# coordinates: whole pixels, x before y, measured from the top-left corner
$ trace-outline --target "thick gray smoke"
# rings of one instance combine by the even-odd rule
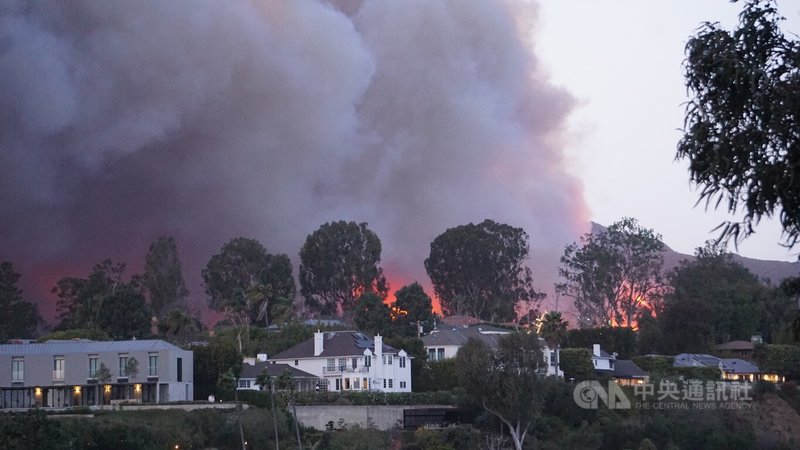
[[[427,281],[423,265],[431,240],[448,227],[489,218],[522,227],[531,235],[532,261],[538,287],[550,292],[560,252],[589,224],[579,182],[566,172],[560,136],[573,99],[548,83],[528,45],[537,7],[526,2],[443,0],[383,1],[241,0],[19,2],[0,3],[0,259],[12,260],[22,274],[28,296],[38,297],[45,312],[52,313],[54,299],[47,293],[60,276],[85,275],[94,263],[109,257],[139,269],[150,242],[162,234],[176,237],[196,305],[205,302],[198,272],[225,241],[237,236],[257,237],[270,251],[288,253],[294,261],[306,235],[328,220],[367,221],[384,242],[384,265],[391,280]]]

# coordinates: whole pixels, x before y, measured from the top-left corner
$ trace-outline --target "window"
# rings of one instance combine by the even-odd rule
[[[358,365],[358,358],[354,357],[352,359],[352,368],[353,370],[357,369]]]
[[[387,385],[387,380],[385,379],[383,379],[383,388],[386,389]]]
[[[366,355],[365,358],[365,367],[370,367],[371,365],[371,357],[370,355]]]
[[[294,360],[294,365],[297,366],[299,365],[299,360],[295,359],[297,360]]]
[[[344,371],[347,365],[346,360],[346,358],[339,358],[338,362],[339,370],[340,372]]]
[[[406,382],[404,381],[400,381],[400,388],[404,389],[405,387],[406,389]]]
[[[436,349],[428,349],[428,360],[431,361],[436,361]]]
[[[352,386],[354,390],[358,390],[359,388],[359,378],[357,377],[353,377],[353,381]]]
[[[326,371],[329,372],[334,372],[335,370],[335,359],[333,358],[328,358],[326,361]]]
[[[329,380],[325,379],[326,380],[321,380],[317,383],[317,387],[316,385],[318,391],[328,391],[329,387]]]
[[[550,364],[551,366],[555,366],[556,364],[556,355],[555,351],[551,351],[550,354]]]
[[[177,380],[178,382],[182,382],[183,375],[182,372],[182,358],[177,358]]]
[[[12,382],[20,382],[24,381],[24,359],[21,357],[13,357],[12,360]]]
[[[387,355],[387,363],[388,365],[392,365],[393,363],[392,364],[393,356],[391,355]]]
[[[344,385],[343,389],[346,390],[350,390],[350,379],[348,378],[344,378]]]
[[[243,389],[249,389],[251,386],[251,380],[244,380],[240,379],[239,381],[238,379],[238,388]]]
[[[393,379],[389,379],[388,382],[388,388],[392,389],[393,387]]]
[[[119,358],[119,377],[127,377],[126,368],[128,360],[128,356],[126,355],[120,355]]]
[[[437,361],[441,361],[445,359],[445,350],[444,348],[440,348],[438,349],[437,350]]]
[[[362,378],[362,389],[364,390],[368,390],[369,388],[369,383],[367,378]]]
[[[405,368],[406,366],[406,357],[401,357],[399,360],[399,367],[401,368]]]
[[[64,356],[55,356],[53,362],[53,381],[64,381]]]
[[[158,376],[158,355],[149,355],[149,370],[148,372],[149,376],[153,377]]]
[[[342,380],[338,378],[336,378],[335,383],[335,390],[338,391],[342,390]]]
[[[89,356],[89,371],[88,378],[91,379],[96,379],[97,377],[98,363],[98,358],[99,357],[91,355],[93,356]]]

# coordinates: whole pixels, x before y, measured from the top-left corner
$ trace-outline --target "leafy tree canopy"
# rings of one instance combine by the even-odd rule
[[[495,222],[487,219],[479,224],[468,224],[449,229],[435,238],[431,245],[430,255],[425,261],[425,267],[445,313],[467,315],[493,322],[509,321],[515,318],[515,308],[518,302],[536,302],[544,297],[534,290],[532,274],[529,268],[523,265],[529,254],[528,234],[522,229]]]
[[[800,155],[800,41],[795,37],[787,38],[778,26],[782,20],[773,0],[749,0],[744,2],[738,25],[731,31],[723,30],[718,23],[706,23],[686,45],[685,78],[690,97],[686,110],[683,137],[678,144],[677,159],[688,159],[691,181],[700,187],[700,201],[718,208],[721,203],[734,215],[744,214],[742,221],[722,223],[722,238],[740,239],[753,232],[753,226],[763,217],[779,213],[788,246],[794,246],[800,236],[800,179],[796,176]]]
[[[359,330],[364,331],[372,335],[379,334],[391,334],[393,325],[390,317],[391,311],[388,305],[387,306],[379,296],[371,292],[367,292],[358,299],[355,309],[354,317],[354,321]]]
[[[17,283],[21,275],[15,272],[12,263],[7,261],[0,263],[0,314],[4,319],[0,321],[0,342],[5,342],[11,338],[31,338],[42,321],[37,305],[24,300],[22,290],[18,288]]]
[[[185,306],[184,304],[189,292],[185,285],[181,263],[177,253],[177,246],[173,237],[160,237],[150,245],[149,251],[145,259],[145,266],[141,281],[152,309],[159,318],[167,317],[171,309]]]
[[[433,315],[432,302],[431,297],[427,295],[422,287],[419,283],[415,282],[411,284],[403,287],[395,292],[394,313],[395,327],[397,331],[404,335],[416,335],[418,325],[427,330],[432,328]]]
[[[624,218],[601,232],[584,234],[580,244],[574,243],[566,246],[559,270],[559,275],[564,281],[556,285],[556,291],[572,298],[579,315],[578,324],[581,328],[606,325],[629,326],[635,324],[637,316],[647,309],[657,309],[663,282],[661,273],[663,262],[661,237],[651,229],[643,228],[635,218]]]
[[[338,221],[324,224],[308,236],[300,252],[301,260],[299,274],[302,295],[309,309],[323,316],[343,313],[352,309],[361,295],[369,291],[385,299],[388,288],[382,269],[379,265],[381,257],[381,242],[377,235],[367,227],[367,223]]]
[[[235,311],[251,324],[263,319],[265,324],[269,326],[274,318],[281,316],[275,309],[284,309],[285,305],[291,303],[295,295],[295,286],[290,259],[284,254],[273,255],[267,252],[261,243],[254,239],[240,237],[231,240],[222,247],[220,252],[212,257],[202,272],[206,292],[211,308],[218,311]]]
[[[542,394],[539,390],[541,383],[538,372],[545,367],[536,334],[512,333],[502,337],[499,341],[497,350],[493,353],[483,341],[471,339],[457,353],[457,368],[461,385],[472,395],[479,399],[486,411],[497,417],[507,426],[517,449],[522,450],[525,439],[541,409],[542,401]]]
[[[106,260],[94,267],[88,278],[65,277],[59,280],[52,291],[58,295],[57,306],[61,321],[58,328],[63,330],[81,328],[93,330],[102,330],[114,339],[125,339],[150,335],[151,313],[141,288],[136,281],[124,282],[125,264]]]

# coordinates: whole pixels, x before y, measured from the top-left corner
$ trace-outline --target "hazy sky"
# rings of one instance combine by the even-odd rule
[[[554,83],[565,88],[578,98],[580,105],[570,117],[571,139],[568,149],[575,164],[572,170],[584,181],[585,195],[594,221],[607,225],[624,216],[635,216],[644,225],[661,233],[667,245],[680,252],[688,253],[716,234],[710,231],[726,218],[724,214],[705,210],[702,204],[694,207],[698,195],[690,188],[686,162],[674,162],[676,144],[680,137],[684,110],[682,104],[687,98],[683,80],[684,45],[703,21],[719,22],[728,30],[735,24],[742,3],[732,4],[725,0],[681,0],[656,2],[632,0],[599,1],[593,0],[541,0],[538,27],[533,31],[536,50]],[[739,247],[739,254],[760,259],[795,260],[800,249],[790,251],[780,246],[780,227],[777,221],[763,221],[756,234]],[[800,33],[800,2],[783,0],[778,3],[779,10],[786,18],[784,31]]]

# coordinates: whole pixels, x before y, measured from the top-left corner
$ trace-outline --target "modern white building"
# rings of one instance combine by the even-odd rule
[[[453,326],[441,326],[422,338],[428,357],[428,361],[438,361],[453,358],[457,355],[459,349],[471,338],[477,339],[484,342],[490,349],[497,349],[499,338],[513,332],[512,330],[485,325],[472,325],[463,327]],[[559,352],[548,347],[544,340],[540,338],[539,341],[546,370],[546,375],[563,377],[563,372],[559,367],[556,373],[556,364]]]
[[[110,404],[114,401],[129,401],[147,403],[193,400],[193,353],[160,340],[98,341],[70,340],[39,343],[25,343],[0,345],[0,409],[42,407],[60,408],[76,406],[92,406]]]
[[[319,378],[319,390],[340,391],[360,391],[411,392],[411,357],[402,349],[396,349],[383,343],[381,335],[372,337],[357,331],[334,331],[332,332],[316,332],[312,338],[269,358],[268,362],[272,364],[284,364]]]

